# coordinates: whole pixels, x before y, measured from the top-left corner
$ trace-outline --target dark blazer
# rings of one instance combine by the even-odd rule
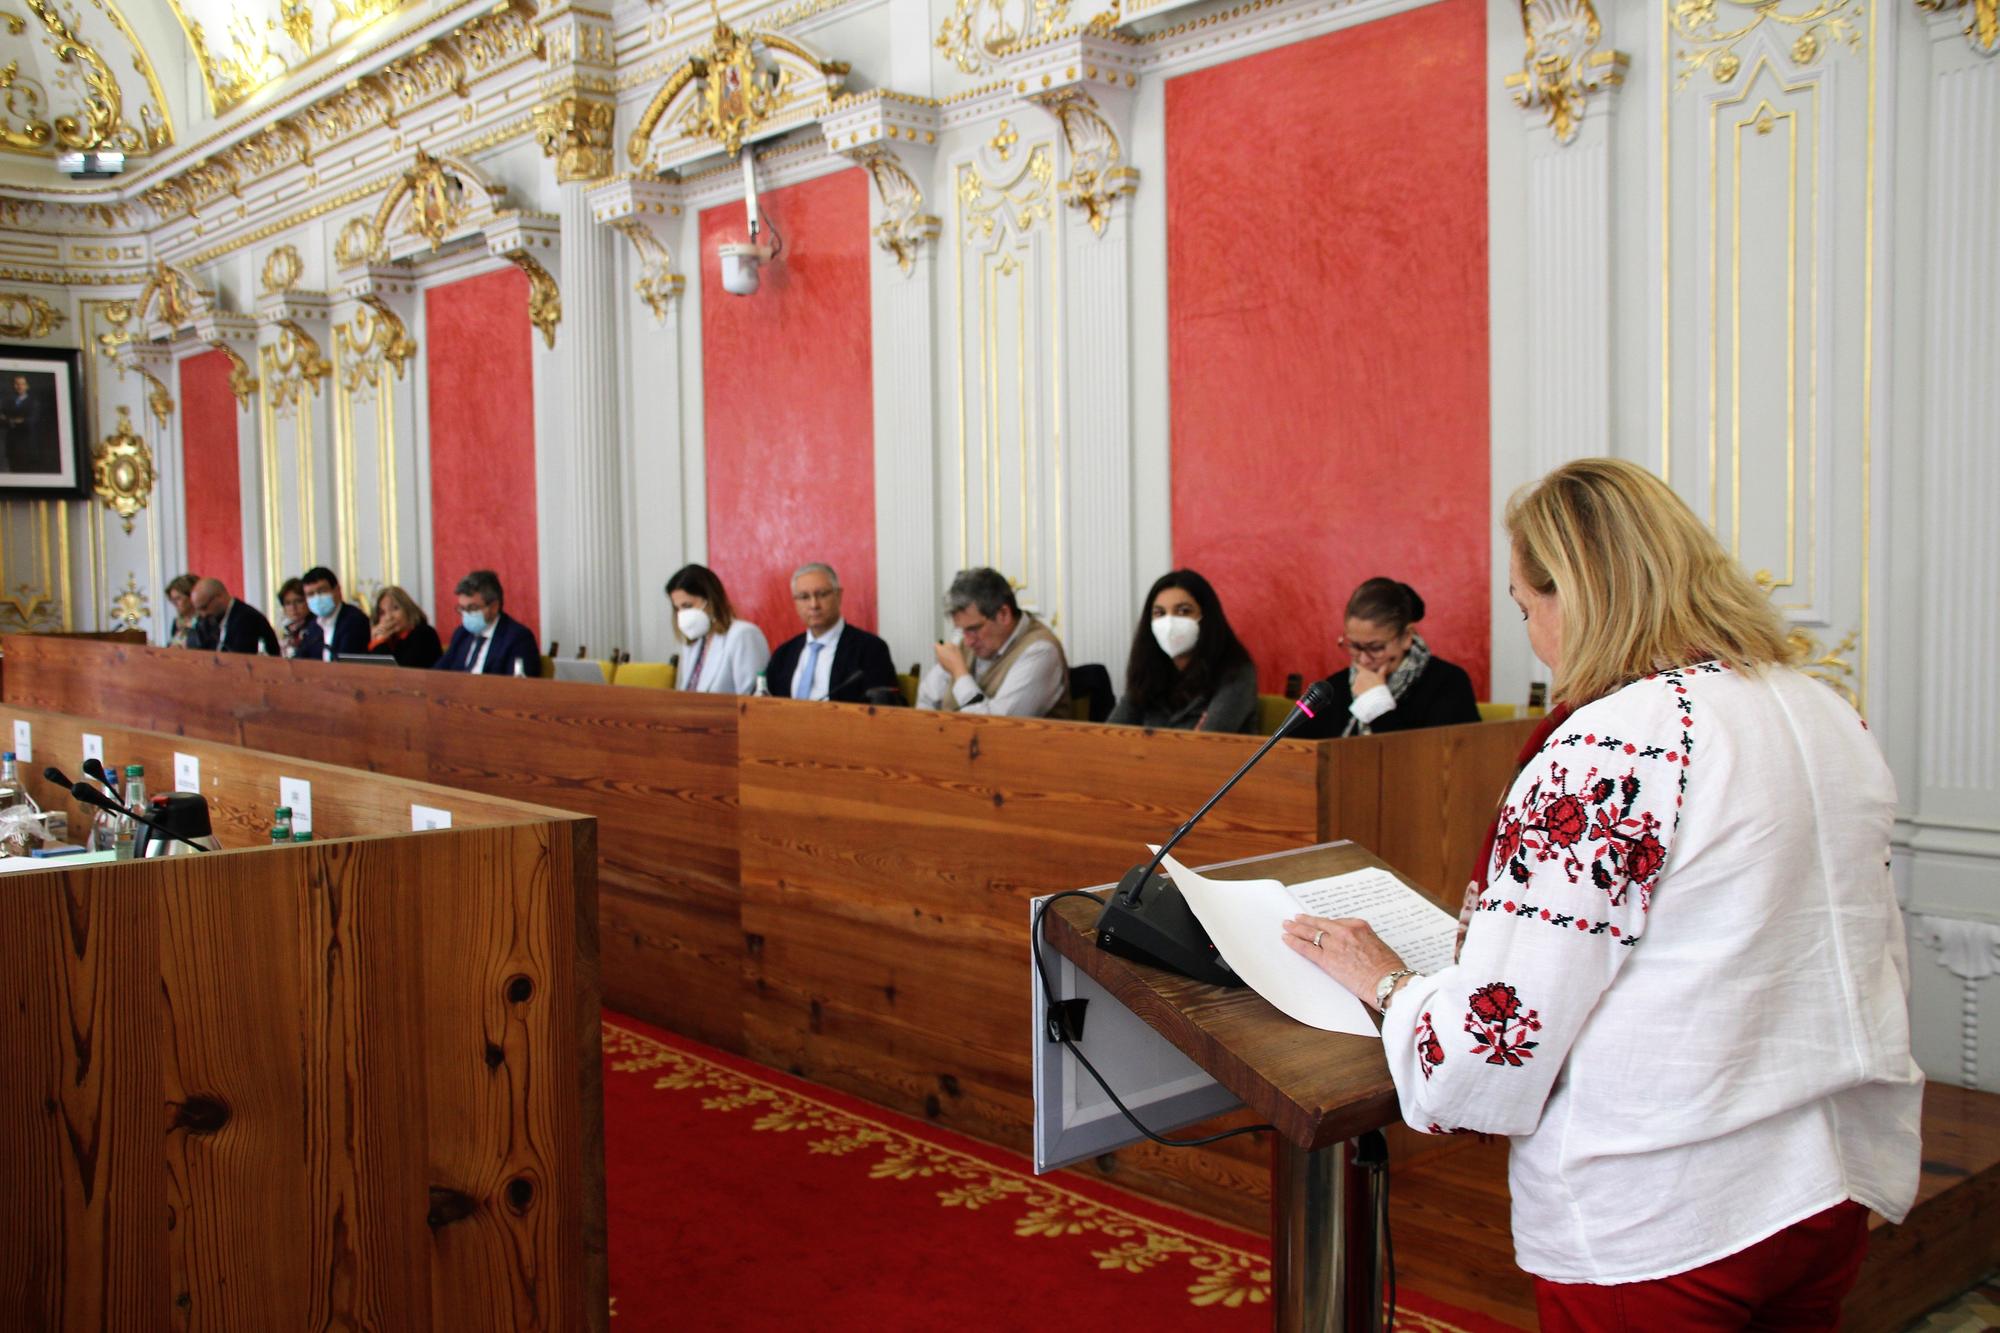
[[[336,658],[345,655],[366,653],[371,636],[370,623],[366,614],[351,604],[343,602],[337,610],[331,647]],[[301,633],[297,658],[304,660],[322,660],[327,645],[322,627],[316,617],[308,620]]]
[[[392,643],[383,645],[378,651],[387,651],[399,666],[424,669],[432,668],[442,655],[442,645],[436,629],[427,621]]]
[[[524,675],[540,676],[541,660],[535,636],[523,625],[503,612],[492,633],[492,641],[482,668],[482,674],[513,675],[515,661],[521,661]],[[433,669],[464,672],[477,649],[477,637],[460,626],[454,633],[449,646]]]
[[[1370,727],[1375,734],[1480,721],[1476,697],[1465,670],[1435,655],[1398,701],[1396,707],[1375,720]],[[1296,739],[1320,739],[1341,737],[1350,723],[1352,696],[1346,669],[1334,672],[1326,682],[1332,694],[1332,703],[1315,718],[1307,721],[1291,734]]]
[[[829,678],[833,701],[864,702],[869,688],[898,685],[897,673],[885,640],[851,623],[845,623],[834,651]],[[806,636],[803,632],[777,646],[766,665],[765,681],[772,696],[789,697],[792,680],[806,646]],[[859,678],[840,688],[859,672]]]
[[[261,643],[264,654],[278,656],[280,651],[278,639],[268,619],[255,607],[236,598],[218,623],[198,620],[188,646],[223,652],[257,654]]]

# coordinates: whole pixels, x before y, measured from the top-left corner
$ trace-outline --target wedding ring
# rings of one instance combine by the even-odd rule
[[[1317,949],[1321,947],[1321,941],[1324,933],[1323,930],[1316,930],[1312,940],[1312,946]]]

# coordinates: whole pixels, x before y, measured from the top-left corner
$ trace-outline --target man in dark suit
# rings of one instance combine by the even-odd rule
[[[827,564],[815,562],[801,567],[790,580],[794,602],[805,631],[779,645],[771,654],[764,677],[772,696],[863,703],[869,688],[898,685],[890,650],[880,637],[843,621],[841,587],[836,572]]]
[[[318,566],[307,571],[301,579],[312,619],[301,630],[297,657],[306,660],[319,660],[341,656],[366,653],[371,638],[369,617],[361,609],[346,602],[336,575],[328,567]]]
[[[538,676],[541,670],[541,659],[533,632],[503,612],[503,590],[496,574],[488,570],[476,570],[463,577],[454,590],[462,622],[434,669],[469,673]]]
[[[5,465],[8,471],[25,474],[56,472],[62,467],[56,432],[51,429],[43,401],[33,390],[27,376],[16,374],[12,378],[9,390],[0,401],[0,420],[5,426]]]
[[[280,650],[277,637],[268,619],[256,608],[234,598],[219,579],[209,577],[198,580],[188,598],[196,617],[196,626],[190,637],[190,647],[225,652],[277,656]]]

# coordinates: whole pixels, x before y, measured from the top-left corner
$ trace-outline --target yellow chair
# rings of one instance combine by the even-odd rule
[[[1261,693],[1258,697],[1258,726],[1260,731],[1267,735],[1273,731],[1290,715],[1295,701],[1281,695]]]
[[[678,672],[674,663],[628,661],[614,666],[611,683],[616,686],[623,686],[662,689],[672,689]]]
[[[544,654],[540,659],[541,665],[541,678],[546,680],[554,678],[554,657]]]
[[[909,706],[914,707],[916,703],[920,679],[920,675],[914,672],[907,674],[898,674],[897,682]]]
[[[1512,720],[1521,715],[1522,710],[1520,706],[1508,703],[1487,701],[1480,701],[1477,705],[1481,721]]]

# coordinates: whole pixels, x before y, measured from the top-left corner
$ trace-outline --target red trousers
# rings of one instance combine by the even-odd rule
[[[1849,1200],[1799,1222],[1735,1254],[1666,1278],[1611,1285],[1557,1283],[1537,1278],[1537,1303],[1542,1333],[1619,1333],[1660,1330],[1691,1333],[1727,1330],[1831,1330],[1839,1328],[1841,1303],[1856,1279],[1867,1246],[1868,1213],[1861,1205]]]

